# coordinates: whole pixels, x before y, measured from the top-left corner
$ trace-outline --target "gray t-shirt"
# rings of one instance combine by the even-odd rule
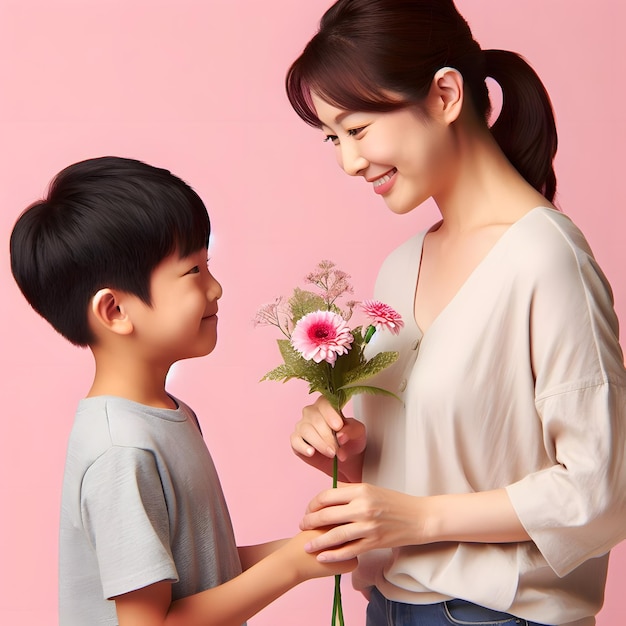
[[[172,581],[173,600],[222,584],[241,572],[232,526],[218,476],[193,411],[179,400],[177,409],[161,409],[146,406],[117,397],[101,396],[82,400],[77,411],[68,446],[63,487],[60,529],[60,626],[84,626],[117,625],[115,603],[110,598],[161,581]]]

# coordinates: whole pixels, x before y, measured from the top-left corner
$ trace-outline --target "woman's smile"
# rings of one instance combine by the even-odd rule
[[[382,176],[372,181],[374,192],[380,195],[383,195],[390,191],[393,186],[395,182],[395,176],[398,170],[394,167],[388,172]]]

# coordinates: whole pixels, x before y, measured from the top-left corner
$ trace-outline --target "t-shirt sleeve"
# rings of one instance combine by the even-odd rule
[[[155,459],[151,452],[135,448],[112,447],[92,464],[84,476],[81,491],[81,509],[84,529],[96,554],[103,588],[103,596],[107,599],[165,580],[177,582],[178,576],[169,541],[170,531],[168,513],[160,478]]]
[[[536,410],[541,420],[544,445],[551,465],[509,486],[507,491],[521,522],[553,570],[562,577],[586,560],[606,553],[626,536],[626,379],[610,287],[582,239],[579,246],[564,246],[549,261],[543,259],[543,270],[537,283],[532,303],[530,337],[533,368],[536,382]]]

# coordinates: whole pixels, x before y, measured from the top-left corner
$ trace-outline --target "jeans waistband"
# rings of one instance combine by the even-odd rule
[[[452,617],[459,620],[476,621],[499,621],[511,619],[515,619],[515,616],[505,612],[498,611],[477,605],[467,601],[459,599],[453,599],[444,603]]]

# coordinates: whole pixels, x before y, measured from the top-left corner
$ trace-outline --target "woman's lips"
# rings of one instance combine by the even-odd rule
[[[382,176],[372,182],[374,192],[379,195],[383,195],[390,191],[393,186],[395,182],[395,176],[397,172],[397,168],[392,168],[391,170]]]

